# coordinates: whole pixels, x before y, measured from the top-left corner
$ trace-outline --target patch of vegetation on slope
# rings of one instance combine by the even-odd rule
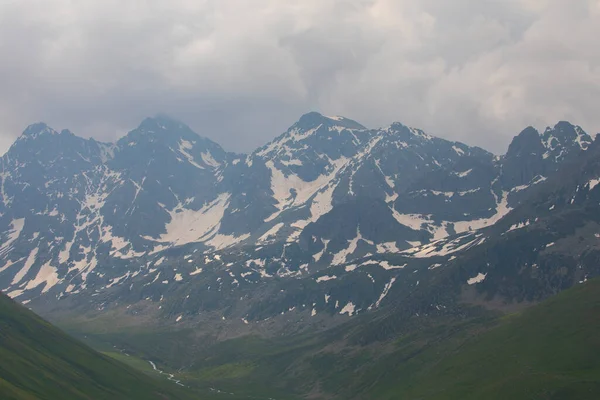
[[[283,399],[305,396],[313,398],[366,399],[525,399],[584,399],[600,397],[600,336],[600,281],[592,280],[566,291],[520,313],[501,316],[497,314],[472,312],[466,317],[412,317],[393,340],[375,342],[360,340],[363,335],[369,336],[386,318],[358,318],[349,323],[318,334],[265,339],[251,336],[216,343],[195,352],[195,361],[180,373],[186,382],[201,387],[217,387],[225,391]],[[121,344],[148,353],[151,334],[147,334],[144,347],[139,345],[134,334],[128,338],[120,336]],[[174,367],[177,354],[163,360]]]
[[[502,317],[494,328],[480,334],[475,334],[458,346],[446,343],[426,348],[409,363],[399,366],[370,391],[371,398],[386,399],[406,398],[423,399],[530,399],[579,399],[600,398],[600,336],[600,281],[594,280],[561,293],[538,305],[519,313]],[[408,374],[412,379],[403,379]]]
[[[0,397],[5,400],[55,400],[95,399],[162,400],[189,399],[194,398],[170,382],[156,380],[113,359],[100,354],[85,345],[70,337],[4,295],[0,293]]]

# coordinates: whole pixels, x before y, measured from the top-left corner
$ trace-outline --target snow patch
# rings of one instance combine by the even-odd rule
[[[454,228],[456,233],[461,233],[469,231],[477,230],[485,227],[493,225],[497,222],[503,217],[511,211],[511,209],[508,205],[508,193],[503,191],[502,197],[500,201],[497,200],[496,213],[492,217],[486,218],[482,218],[477,220],[453,222]]]
[[[315,254],[312,256],[315,262],[319,262],[320,260],[327,250],[328,242],[329,244],[330,240],[322,239],[321,240],[324,245],[323,249],[319,252]]]
[[[48,263],[43,264],[39,271],[37,275],[34,279],[29,281],[25,289],[28,290],[35,288],[44,282],[44,287],[42,290],[42,294],[47,292],[60,281],[58,277],[57,270],[56,268],[50,265],[50,261],[46,262]]]
[[[479,273],[476,276],[467,280],[467,284],[470,285],[476,284],[480,283],[484,281],[487,275],[487,274]]]
[[[386,270],[402,269],[406,267],[409,264],[399,265],[401,266],[392,265],[387,261],[381,261],[379,264],[380,266]]]
[[[389,292],[389,291],[395,282],[396,281],[396,277],[394,277],[386,284],[379,298],[375,304],[375,308],[379,308],[380,305],[382,301],[387,295]]]
[[[521,229],[530,225],[530,221],[528,220],[524,222],[520,222],[516,224],[514,224],[504,233],[507,233],[516,230]]]
[[[463,178],[469,175],[472,171],[472,169],[469,169],[469,170],[461,172],[453,173],[458,177]]]
[[[588,181],[589,189],[590,191],[594,189],[600,182],[600,179],[592,179]]]
[[[268,241],[269,237],[274,239],[278,232],[284,225],[284,223],[278,223],[270,229],[257,240],[262,243]]]
[[[209,166],[215,168],[219,167],[221,164],[217,161],[214,158],[210,152],[201,152],[201,157],[204,163]]]
[[[358,268],[358,265],[354,264],[350,264],[350,265],[345,266],[345,271],[347,272],[351,272]]]
[[[190,164],[199,169],[205,169],[204,167],[197,163],[192,155],[187,152],[187,150],[189,150],[193,148],[193,144],[188,141],[181,139],[179,143],[179,147],[178,149],[179,153],[183,155],[188,161]]]
[[[220,250],[224,248],[228,247],[243,241],[249,238],[251,234],[243,234],[238,236],[232,235],[228,235],[218,234],[206,241],[205,244],[211,246],[216,250]]]
[[[324,282],[331,280],[333,280],[337,279],[337,276],[333,275],[334,276],[323,276],[316,279],[316,281],[317,283]]]
[[[359,229],[357,227],[356,237],[349,241],[349,246],[345,249],[343,249],[334,255],[332,262],[332,265],[338,265],[348,261],[348,257],[352,255],[356,250],[358,246],[358,242],[363,239]]]
[[[14,277],[12,281],[12,285],[18,284],[23,279],[35,262],[37,258],[38,250],[39,250],[36,246],[30,253],[23,267]]]
[[[355,306],[351,301],[344,306],[340,312],[340,314],[347,314],[350,316],[354,315],[355,311]]]
[[[12,249],[12,245],[14,241],[18,239],[23,229],[25,221],[25,217],[20,219],[13,219],[10,226],[10,230],[7,232],[8,236],[6,240],[5,239],[0,248],[0,256],[4,256]]]
[[[287,175],[275,167],[274,161],[267,161],[266,165],[271,172],[271,189],[273,193],[273,197],[277,203],[275,206],[278,210],[264,221],[269,222],[275,218],[283,211],[288,208],[304,204],[322,189],[326,188],[330,184],[332,179],[337,173],[349,160],[344,157],[340,157],[339,159],[331,161],[330,171],[309,182],[303,180],[295,174],[292,173]],[[317,217],[312,214],[312,218]]]
[[[204,241],[212,235],[215,235],[220,226],[220,222],[228,205],[231,194],[227,193],[223,193],[211,202],[205,205],[200,210],[193,210],[185,208],[184,204],[180,203],[170,212],[171,220],[165,227],[166,233],[161,235],[157,242],[170,243],[174,245],[181,245],[189,243]]]
[[[396,242],[385,242],[387,243],[378,244],[377,247],[377,253],[399,253],[400,251],[401,250],[397,248]]]
[[[479,236],[474,236],[471,234],[467,234],[449,241],[444,239],[432,242],[426,245],[405,250],[403,253],[411,257],[418,258],[426,258],[436,256],[443,256],[461,251],[484,243],[486,239]]]
[[[457,154],[461,156],[464,155],[464,151],[458,147],[456,146],[452,146],[452,148]]]

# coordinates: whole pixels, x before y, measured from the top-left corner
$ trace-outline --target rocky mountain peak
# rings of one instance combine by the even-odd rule
[[[356,130],[366,130],[364,126],[357,122],[347,118],[339,116],[325,116],[317,112],[310,112],[302,116],[297,123],[294,124],[291,129],[295,128],[304,131],[314,129],[322,125],[328,128],[333,127],[339,127]]]
[[[399,122],[394,122],[385,130],[386,132],[394,135],[396,139],[407,141],[410,141],[414,139],[424,139],[428,140],[432,138],[431,136],[426,134],[422,130],[412,128],[403,124]]]
[[[167,115],[163,114],[157,114],[156,116],[150,117],[145,118],[140,124],[137,129],[139,130],[149,132],[147,133],[166,131],[164,132],[188,131],[192,131],[187,125],[180,121]]]
[[[23,138],[34,138],[40,135],[47,134],[52,134],[54,135],[58,133],[53,129],[43,122],[39,122],[30,125],[24,130],[21,136]]]
[[[559,148],[574,148],[575,150],[586,149],[592,143],[592,138],[579,127],[572,124],[566,121],[559,121],[553,128],[549,127],[546,129],[542,136],[545,146],[550,152]]]
[[[527,156],[535,155],[540,156],[544,153],[545,149],[538,131],[534,127],[529,126],[522,131],[514,138],[509,146],[506,156],[508,158]]]
[[[194,141],[202,139],[199,135],[192,131],[190,127],[170,117],[162,115],[145,118],[136,129],[132,130],[124,137],[118,141],[122,144],[129,144],[133,142],[159,142],[164,144],[169,143],[175,143],[181,139]]]
[[[46,123],[40,122],[28,126],[9,149],[5,156],[6,160],[11,160],[22,167],[26,165],[43,165],[45,168],[66,167],[66,164],[70,164],[69,168],[73,168],[78,169],[74,165],[94,163],[102,157],[98,143],[90,139],[85,139],[77,136],[65,128],[59,132],[50,127]]]
[[[190,127],[168,116],[161,115],[144,119],[137,128],[131,131],[117,142],[118,153],[122,155],[116,160],[117,168],[128,167],[133,159],[137,166],[160,160],[174,167],[178,164],[187,164],[196,169],[210,171],[219,166],[227,157],[226,152],[216,143],[195,133]]]

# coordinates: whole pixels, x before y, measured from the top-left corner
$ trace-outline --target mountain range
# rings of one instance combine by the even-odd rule
[[[315,112],[304,115],[279,137],[248,155],[229,153],[180,122],[164,116],[147,119],[115,143],[103,143],[39,124],[29,126],[0,160],[0,290],[93,345],[103,342],[124,347],[144,358],[152,357],[174,371],[195,371],[208,364],[224,374],[216,360],[222,359],[235,380],[261,363],[253,356],[232,362],[222,344],[259,346],[261,354],[269,351],[265,341],[286,337],[285,349],[301,349],[304,357],[328,354],[323,348],[376,348],[375,354],[385,354],[385,344],[446,320],[454,327],[462,321],[485,320],[502,312],[520,310],[599,275],[600,144],[577,126],[562,121],[541,133],[529,126],[514,138],[504,155],[442,139],[399,123],[373,130],[345,117],[327,117]],[[296,393],[330,393],[314,375],[304,385],[287,388]]]
[[[57,132],[43,124],[30,125],[1,159],[0,228],[2,234],[0,288],[22,302],[70,297],[89,303],[95,297],[136,296],[135,301],[158,301],[167,292],[198,288],[194,297],[202,303],[195,311],[209,311],[220,308],[218,299],[210,301],[211,292],[253,292],[255,286],[305,281],[324,285],[337,277],[330,267],[361,275],[364,268],[356,260],[384,258],[391,255],[411,261],[434,255],[419,248],[459,235],[469,238],[478,229],[493,225],[523,201],[532,189],[552,175],[562,164],[590,146],[591,138],[577,126],[562,122],[540,134],[528,127],[514,139],[505,156],[495,156],[481,149],[440,139],[396,123],[385,129],[371,130],[349,119],[311,113],[304,116],[281,136],[249,155],[228,154],[219,145],[192,132],[187,126],[163,116],[144,120],[139,127],[115,143],[103,143],[78,137],[68,131]],[[310,299],[314,312],[347,310],[348,315],[380,305],[388,281],[375,283],[366,298],[331,298],[332,303]],[[402,268],[383,261],[378,267],[385,275]],[[445,253],[461,248],[448,243]],[[247,316],[259,313],[250,309]]]

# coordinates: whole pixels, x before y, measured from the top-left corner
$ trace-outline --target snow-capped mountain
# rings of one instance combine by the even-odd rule
[[[68,131],[57,132],[43,124],[31,125],[1,159],[0,246],[0,289],[23,302],[58,305],[66,303],[100,308],[149,302],[157,306],[168,321],[209,312],[242,320],[262,320],[294,310],[305,310],[312,315],[354,314],[376,308],[386,301],[393,286],[414,287],[424,280],[415,271],[431,271],[468,249],[482,245],[487,239],[480,229],[492,226],[514,209],[562,166],[590,147],[592,139],[578,127],[563,121],[541,134],[528,127],[513,140],[505,156],[496,156],[479,148],[430,136],[422,131],[396,123],[384,129],[368,129],[351,119],[308,113],[276,139],[246,156],[227,153],[219,145],[192,132],[188,127],[167,117],[149,118],[115,144],[79,138]]]

